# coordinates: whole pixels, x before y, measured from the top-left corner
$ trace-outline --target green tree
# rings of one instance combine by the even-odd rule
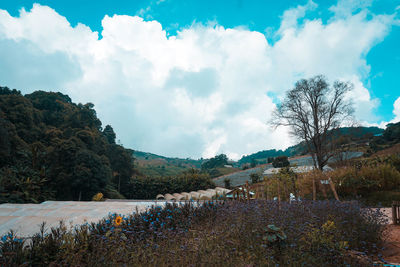
[[[251,173],[250,175],[251,183],[254,184],[258,183],[261,179],[261,178],[260,174],[256,173]]]
[[[103,131],[103,133],[106,138],[108,142],[108,143],[113,144],[115,144],[116,135],[113,129],[110,125],[106,125],[106,126]]]
[[[288,167],[290,164],[290,163],[287,156],[281,156],[274,158],[274,159],[272,163],[273,167],[276,168]]]
[[[211,169],[219,167],[222,167],[228,163],[228,159],[226,155],[224,154],[220,154],[204,162],[201,166],[202,169]]]

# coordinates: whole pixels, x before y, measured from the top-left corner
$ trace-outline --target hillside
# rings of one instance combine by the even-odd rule
[[[201,169],[201,164],[210,159],[202,159],[196,160],[188,158],[187,159],[173,158],[162,156],[147,152],[135,151],[133,155],[136,159],[135,163],[139,172],[145,176],[152,177],[160,177],[175,176],[180,174],[185,171],[192,169]],[[285,156],[292,157],[304,155],[306,154],[306,148],[303,142],[283,150],[278,150],[274,149],[261,151],[248,155],[243,156],[239,161],[229,161],[233,168],[226,168],[221,166],[213,170],[209,171],[210,177],[216,177],[236,172],[246,167],[253,167],[260,165],[267,164],[269,158],[273,158],[279,156]],[[369,148],[364,144],[368,141],[373,141],[383,134],[384,130],[377,127],[345,127],[339,129],[337,135],[340,135],[342,144],[346,146],[345,150],[360,151],[366,153]]]
[[[63,200],[89,200],[95,194],[101,191],[108,197],[123,197],[120,193],[125,194],[130,177],[135,173],[131,151],[115,143],[115,134],[112,127],[108,125],[103,129],[101,122],[97,117],[93,104],[74,104],[67,95],[59,93],[39,91],[24,96],[17,90],[11,90],[6,87],[0,87],[0,202],[39,202],[50,199]]]
[[[185,171],[192,169],[200,169],[203,161],[202,159],[196,160],[188,158],[187,159],[173,158],[166,157],[158,155],[151,153],[138,151],[134,151],[133,155],[135,159],[135,165],[140,173],[146,176],[151,177],[155,177],[176,176],[180,174]]]
[[[364,145],[365,142],[372,141],[377,136],[383,135],[384,129],[376,127],[344,127],[339,129],[335,135],[341,138],[340,142],[343,144],[351,144],[350,150],[359,150],[360,146],[357,147],[357,143],[361,143]],[[290,157],[303,155],[306,154],[306,147],[303,141],[299,143],[284,150],[276,150],[274,149],[261,151],[248,155],[244,156],[238,161],[238,165],[242,166],[245,164],[251,164],[252,162],[256,164],[264,164],[268,163],[268,158],[271,158],[279,156],[286,156]]]

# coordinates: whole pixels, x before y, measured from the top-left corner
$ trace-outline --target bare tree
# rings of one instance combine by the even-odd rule
[[[284,126],[290,126],[292,135],[305,142],[309,153],[311,154],[315,167],[322,170],[334,153],[335,133],[337,129],[347,122],[352,121],[353,109],[351,101],[346,100],[345,96],[348,91],[352,90],[353,86],[350,82],[335,81],[331,87],[324,76],[320,75],[309,79],[302,79],[295,84],[295,87],[286,93],[286,97],[273,113],[272,119],[269,123],[275,127]]]

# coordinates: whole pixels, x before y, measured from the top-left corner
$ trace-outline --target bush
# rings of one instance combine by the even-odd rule
[[[92,197],[92,201],[103,201],[104,199],[103,198],[103,194],[102,193],[98,193],[96,194]]]
[[[286,156],[280,156],[276,157],[273,161],[272,164],[274,168],[279,168],[288,167],[290,164],[289,160],[288,162],[288,157]]]
[[[104,196],[105,194],[105,198],[112,199],[125,199],[125,197],[115,189],[114,188],[110,186],[106,186]]]
[[[345,196],[356,196],[358,195],[365,196],[373,192],[395,190],[400,187],[400,174],[393,166],[386,164],[382,164],[375,166],[363,166],[357,170],[356,168],[350,167],[339,169],[331,173],[330,175],[335,183],[338,193]]]
[[[225,188],[230,189],[231,187],[231,180],[229,178],[225,178],[224,180],[224,184]]]
[[[155,199],[158,194],[189,192],[191,191],[204,190],[212,188],[215,188],[215,185],[208,174],[204,173],[200,173],[199,171],[192,169],[192,170],[185,172],[181,175],[177,177],[155,177],[141,178],[143,177],[132,178],[129,183],[128,188],[124,190],[127,192],[127,198],[134,199]]]
[[[258,183],[260,181],[261,177],[261,175],[257,173],[251,173],[250,175],[251,183],[254,184]]]

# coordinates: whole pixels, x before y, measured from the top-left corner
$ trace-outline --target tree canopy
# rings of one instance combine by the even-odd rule
[[[228,164],[228,157],[224,154],[220,154],[204,162],[201,166],[202,169],[204,170],[211,169],[219,167],[223,167],[224,165]]]
[[[0,202],[38,202],[51,199],[62,200],[90,200],[95,193],[104,192],[106,196],[116,191],[118,184],[126,185],[135,171],[133,163],[132,151],[115,144],[115,133],[109,124],[102,132],[101,122],[97,117],[93,104],[74,104],[68,96],[61,93],[38,91],[24,96],[17,90],[11,90],[6,87],[0,87]]]

